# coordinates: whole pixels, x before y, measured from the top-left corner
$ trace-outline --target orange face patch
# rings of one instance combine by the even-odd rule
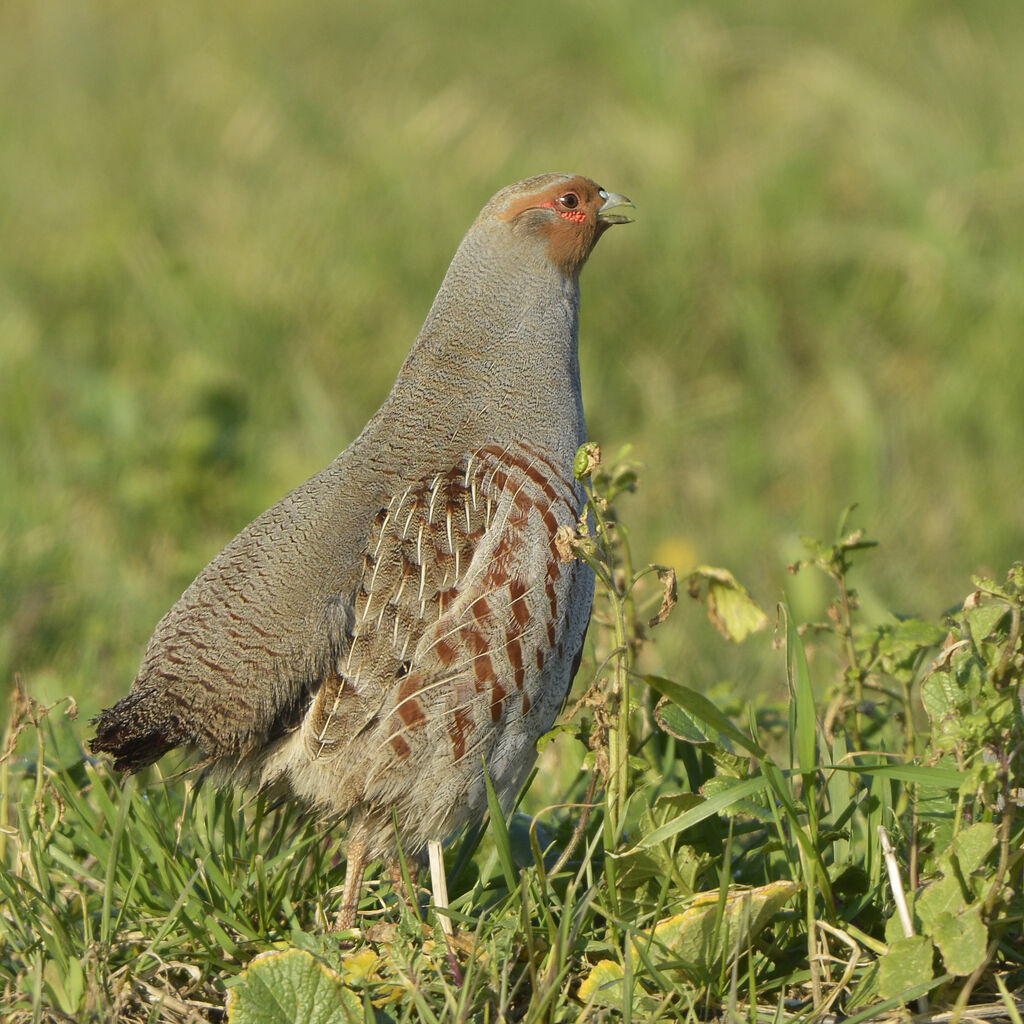
[[[574,275],[584,263],[600,233],[597,214],[603,202],[599,188],[594,182],[582,177],[575,177],[548,187],[533,195],[523,196],[512,202],[502,215],[502,219],[513,222],[536,211],[532,227],[536,234],[546,239],[550,260],[569,276]],[[557,215],[553,219],[547,211]],[[535,216],[544,210],[544,216]]]

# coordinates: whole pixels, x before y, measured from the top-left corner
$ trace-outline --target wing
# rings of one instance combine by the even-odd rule
[[[114,754],[116,768],[134,771],[157,760],[164,752],[181,745],[198,747],[209,760],[241,757],[254,752],[298,723],[320,685],[349,644],[352,624],[351,596],[359,576],[369,525],[379,500],[374,487],[350,488],[344,454],[251,523],[205,568],[158,624],[129,695],[95,718],[96,734],[90,748]]]
[[[304,724],[275,770],[288,770],[296,791],[344,815],[359,807],[365,819],[378,817],[382,845],[393,835],[391,807],[398,808],[399,820],[416,824],[402,827],[414,850],[422,839],[446,835],[484,800],[483,759],[502,798],[515,793],[533,761],[535,740],[552,724],[571,681],[571,665],[583,638],[592,595],[592,576],[582,563],[561,561],[555,540],[560,527],[575,525],[582,497],[574,481],[559,474],[551,461],[523,446],[481,449],[458,460],[455,465],[396,494],[374,521],[355,598],[351,643],[338,662],[336,675],[317,693]]]

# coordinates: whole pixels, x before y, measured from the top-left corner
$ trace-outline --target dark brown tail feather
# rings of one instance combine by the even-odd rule
[[[113,755],[115,770],[135,772],[157,761],[163,754],[187,741],[187,737],[180,723],[168,718],[156,716],[133,695],[129,695],[114,706],[101,712],[91,723],[96,726],[96,734],[89,744],[92,753],[108,753]]]

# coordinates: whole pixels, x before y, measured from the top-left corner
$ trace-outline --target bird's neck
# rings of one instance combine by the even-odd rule
[[[410,442],[463,452],[486,443],[522,443],[545,450],[570,472],[575,449],[586,439],[577,349],[579,302],[578,282],[565,276],[549,262],[531,251],[503,252],[497,257],[473,246],[467,237],[453,261],[423,327],[392,390],[371,425],[392,438],[396,430],[406,433]]]

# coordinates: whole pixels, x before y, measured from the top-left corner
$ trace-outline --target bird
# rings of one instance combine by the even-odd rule
[[[578,348],[581,268],[608,227],[632,221],[630,200],[578,174],[543,174],[507,186],[488,200],[458,246],[438,293],[387,397],[359,435],[336,459],[251,522],[203,569],[156,626],[129,693],[93,719],[92,753],[112,755],[115,770],[134,773],[181,746],[218,782],[283,793],[326,820],[347,825],[345,878],[335,929],[355,927],[365,871],[381,860],[396,877],[402,858],[418,867],[429,853],[436,907],[447,906],[439,844],[487,812],[487,778],[507,814],[536,760],[536,741],[553,726],[579,665],[594,593],[594,574],[581,559],[566,559],[555,537],[585,517],[585,492],[572,471],[577,450],[586,440]]]

